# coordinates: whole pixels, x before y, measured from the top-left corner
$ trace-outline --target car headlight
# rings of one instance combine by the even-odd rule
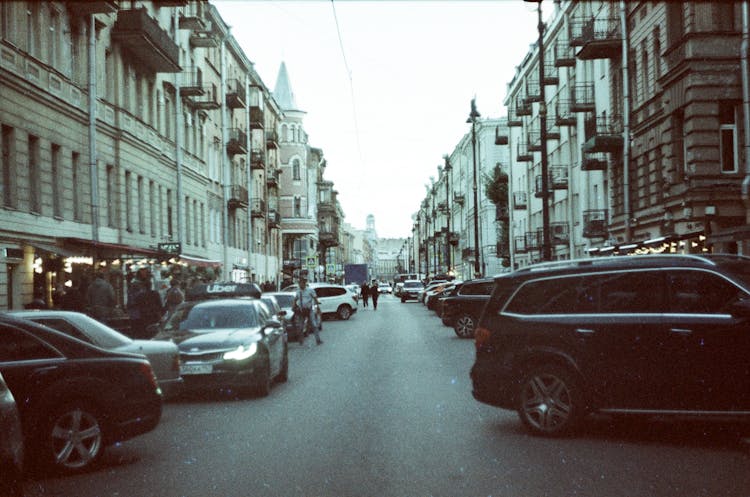
[[[223,356],[223,360],[236,360],[238,361],[247,359],[254,355],[257,351],[257,343],[254,342],[248,345],[241,345],[237,347],[237,349],[227,352]]]

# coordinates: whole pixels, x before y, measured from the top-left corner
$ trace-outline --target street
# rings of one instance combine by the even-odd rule
[[[534,438],[524,433],[516,414],[480,404],[472,398],[469,371],[473,358],[473,341],[460,339],[423,305],[386,295],[380,298],[378,310],[361,308],[349,321],[326,320],[322,329],[323,346],[290,344],[290,377],[287,384],[276,384],[267,398],[233,398],[225,395],[189,396],[165,403],[162,421],[155,431],[108,449],[100,466],[89,473],[69,477],[31,478],[25,485],[27,497],[116,496],[122,497],[295,496],[750,496],[750,450],[733,428],[721,425],[611,422],[605,419],[593,420],[576,437],[559,439]]]

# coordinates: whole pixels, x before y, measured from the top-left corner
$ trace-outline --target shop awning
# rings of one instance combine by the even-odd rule
[[[81,255],[81,254],[74,252],[58,246],[45,243],[37,242],[26,242],[37,251],[43,252],[42,253],[55,255],[63,257],[71,257]]]
[[[216,268],[221,266],[222,262],[218,260],[213,260],[181,254],[179,256],[180,261],[184,262],[189,265],[199,267],[209,267]]]
[[[99,258],[104,259],[115,259],[133,257],[144,257],[155,258],[164,255],[157,250],[149,248],[138,247],[122,244],[111,243],[77,238],[63,238],[64,243],[69,246],[73,245],[87,251],[87,255],[95,255]]]

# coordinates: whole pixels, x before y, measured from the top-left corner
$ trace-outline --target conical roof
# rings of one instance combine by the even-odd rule
[[[291,86],[285,62],[281,62],[273,94],[276,101],[283,110],[298,110],[297,106]]]

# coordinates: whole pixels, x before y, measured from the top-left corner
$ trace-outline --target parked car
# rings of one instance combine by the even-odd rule
[[[348,290],[354,295],[355,300],[359,303],[360,293],[361,295],[361,289],[360,285],[355,283],[353,283],[345,285]]]
[[[102,348],[115,351],[142,354],[148,358],[156,375],[159,386],[165,397],[172,397],[181,391],[182,383],[179,367],[179,350],[173,342],[161,340],[134,340],[85,314],[70,311],[50,310],[7,311],[11,316],[30,320],[50,327],[56,330]]]
[[[0,376],[0,434],[0,469],[0,495],[10,497],[23,497],[23,469],[24,451],[23,438],[20,417],[16,402],[1,373]]]
[[[33,322],[0,314],[0,371],[18,404],[24,437],[24,442],[27,459],[42,467],[64,472],[75,472],[89,467],[100,458],[106,446],[153,430],[159,423],[162,411],[162,397],[151,365],[144,356],[106,350]]]
[[[572,430],[590,413],[642,416],[750,420],[750,375],[748,369],[750,342],[750,258],[730,255],[660,255],[607,257],[542,264],[497,277],[492,295],[483,313],[475,336],[476,356],[471,372],[474,397],[481,402],[516,411],[525,427],[536,435],[558,435]]]
[[[457,336],[461,338],[472,338],[484,307],[489,299],[495,284],[493,278],[483,278],[464,282],[455,295],[446,297],[442,303],[442,321],[453,327]]]
[[[442,281],[438,283],[431,283],[426,287],[424,292],[422,296],[422,303],[427,306],[429,298],[436,294],[440,293],[447,287],[452,283],[446,281]]]
[[[264,397],[269,394],[274,380],[285,382],[288,377],[288,348],[282,324],[278,319],[258,297],[236,297],[186,301],[177,307],[172,315],[160,328],[156,338],[172,340],[178,345],[180,352],[180,371],[183,377],[186,389],[223,389],[242,391],[254,390]]]
[[[400,298],[402,303],[412,299],[419,300],[419,297],[424,288],[422,281],[418,280],[405,280],[403,284],[402,290],[400,294]]]
[[[460,284],[460,282],[452,281],[442,285],[444,286],[437,287],[435,291],[429,293],[426,298],[425,304],[427,308],[435,312],[439,315],[438,306],[440,299],[447,296],[455,289],[457,284]]]
[[[263,296],[270,295],[276,299],[284,313],[283,318],[287,335],[289,341],[301,341],[300,330],[293,308],[295,292],[289,292],[284,291],[280,292],[264,293]],[[315,305],[314,308],[319,326],[319,330],[322,330],[322,314],[319,306]]]
[[[443,285],[448,281],[443,279],[437,280],[437,279],[430,282],[419,292],[418,297],[419,302],[424,304],[425,302],[427,292],[432,291],[438,286]]]
[[[336,284],[319,282],[312,282],[308,284],[310,288],[314,289],[320,304],[320,309],[324,317],[329,317],[334,316],[342,320],[348,320],[353,314],[357,312],[357,300],[352,292],[344,286]],[[296,284],[285,287],[283,291],[287,291],[296,292],[300,287]]]
[[[382,283],[378,283],[378,292],[381,294],[392,294],[393,292],[392,286],[389,283],[386,282]]]
[[[444,304],[447,298],[454,296],[458,293],[463,285],[463,281],[454,281],[452,286],[443,291],[440,295],[434,307],[435,313],[440,317],[443,324],[447,326],[452,326],[452,324],[448,324],[445,318],[444,313]]]

